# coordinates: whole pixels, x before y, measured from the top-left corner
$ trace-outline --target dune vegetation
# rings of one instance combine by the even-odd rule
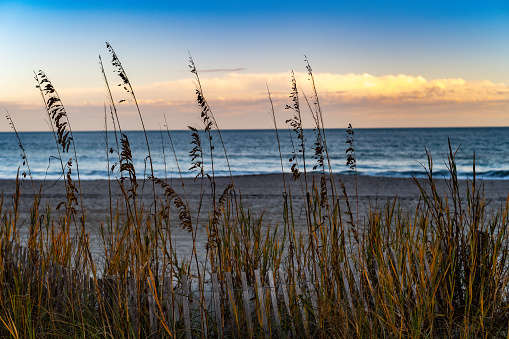
[[[165,179],[154,176],[149,140],[146,136],[148,177],[142,179],[134,165],[128,136],[123,131],[106,72],[100,61],[109,100],[105,108],[105,118],[112,122],[115,144],[108,145],[109,185],[120,188],[121,195],[110,194],[106,201],[109,212],[101,225],[101,258],[93,256],[90,246],[90,231],[82,201],[78,158],[69,117],[57,92],[44,72],[37,72],[35,78],[51,124],[65,185],[66,200],[49,206],[41,203],[41,190],[32,182],[29,162],[10,114],[8,119],[19,141],[22,163],[16,182],[16,195],[1,200],[0,209],[0,337],[53,338],[240,337],[505,337],[509,335],[508,204],[495,211],[486,211],[481,182],[474,177],[464,188],[457,179],[454,149],[449,145],[447,193],[437,190],[432,158],[428,155],[427,180],[414,180],[420,191],[420,205],[413,213],[403,213],[395,200],[383,209],[365,211],[365,215],[359,215],[355,191],[348,192],[329,160],[325,126],[311,66],[305,61],[313,93],[303,96],[292,74],[288,108],[293,117],[287,121],[293,135],[293,153],[289,161],[281,155],[281,169],[292,168],[283,178],[285,190],[280,208],[283,222],[274,227],[265,227],[263,216],[253,214],[236,189],[233,175],[225,187],[216,186],[214,155],[218,152],[228,160],[227,146],[223,142],[219,125],[204,95],[197,68],[190,57],[190,69],[195,77],[196,100],[203,125],[201,130],[190,126],[190,170],[202,184],[200,194],[209,201],[210,210],[189,207],[184,183],[174,179],[172,187]],[[128,76],[111,45],[107,44],[116,79],[132,98],[144,130],[143,116]],[[187,229],[193,257],[183,258],[173,249],[172,229]],[[345,161],[353,176],[357,176],[354,131],[349,125],[346,135]],[[20,235],[20,202],[22,189],[33,189],[29,220],[23,224],[27,237]],[[294,216],[301,207],[294,204],[297,195],[303,201],[306,220],[306,232],[296,231]],[[206,260],[197,256],[196,231],[206,228]],[[301,114],[311,114],[315,124],[313,136],[304,136]],[[141,200],[139,183],[146,179],[153,188],[153,196]],[[273,118],[276,142],[279,146],[279,132],[269,90],[268,105]],[[305,143],[313,138],[313,154],[306,153]],[[289,180],[299,183],[300,191],[290,191]]]

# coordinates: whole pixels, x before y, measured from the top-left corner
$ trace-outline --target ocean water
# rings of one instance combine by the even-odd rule
[[[397,177],[423,176],[428,162],[425,149],[432,155],[434,172],[439,176],[447,176],[448,139],[456,155],[458,177],[465,178],[472,177],[474,152],[476,173],[479,178],[490,179],[509,179],[509,127],[495,128],[426,128],[356,129],[354,134],[358,174],[363,175]],[[221,134],[230,166],[232,175],[278,173],[282,171],[277,139],[274,130],[223,130]],[[119,177],[117,145],[113,132],[108,132],[108,138],[104,132],[74,132],[74,138],[78,159],[80,178],[84,180],[113,178]],[[179,171],[185,177],[193,177],[198,173],[188,170],[191,166],[190,152],[194,146],[190,144],[192,140],[190,131],[170,131],[173,148],[167,131],[149,131],[148,135],[155,175],[159,177],[174,178],[179,176]],[[26,153],[32,176],[36,179],[57,179],[62,173],[58,150],[51,132],[20,132],[19,136]],[[16,137],[12,132],[0,133],[0,179],[13,179],[18,171],[28,173],[27,165],[23,161]],[[342,129],[326,129],[325,134],[330,162],[335,173],[348,173],[346,162],[346,131]],[[139,131],[127,131],[138,179],[151,172],[147,158],[148,154],[144,134]],[[284,172],[290,172],[291,165],[289,161],[293,151],[292,142],[296,149],[298,140],[294,132],[286,129],[279,132]],[[216,176],[230,175],[219,134],[214,133],[212,139],[214,172]],[[312,147],[316,139],[313,130],[304,130],[306,167],[310,172],[317,163]],[[209,142],[205,135],[201,133],[204,169],[212,176],[212,165]],[[74,153],[62,153],[61,157],[65,164]],[[77,174],[73,164],[73,175]],[[301,159],[300,166],[302,172],[303,164]]]

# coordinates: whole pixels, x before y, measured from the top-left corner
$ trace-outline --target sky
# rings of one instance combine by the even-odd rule
[[[34,78],[34,71],[43,70],[56,89],[67,112],[73,130],[105,130],[104,106],[108,101],[99,62],[101,55],[116,104],[122,129],[138,130],[142,127],[131,96],[116,85],[121,81],[113,69],[105,41],[111,43],[128,76],[139,104],[146,128],[158,130],[167,123],[169,129],[184,129],[188,126],[202,127],[196,102],[194,75],[190,73],[189,56],[193,58],[199,74],[203,91],[221,129],[264,129],[273,127],[267,90],[270,89],[279,128],[293,114],[284,107],[291,102],[291,72],[295,72],[305,127],[314,127],[304,96],[312,95],[304,54],[312,65],[326,128],[345,128],[350,123],[356,128],[401,127],[509,126],[509,1],[503,1],[282,1],[75,1],[20,1],[0,0],[0,108],[8,111],[19,131],[49,131],[47,114]],[[11,130],[6,119],[0,126],[0,131]]]

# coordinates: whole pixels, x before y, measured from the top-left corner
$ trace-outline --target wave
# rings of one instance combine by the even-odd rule
[[[427,173],[423,170],[405,170],[401,171],[393,170],[358,170],[356,174],[364,176],[371,176],[395,178],[427,178]],[[487,180],[509,180],[509,170],[490,170],[486,171],[476,171],[476,178]],[[81,180],[91,180],[112,179],[119,178],[118,173],[108,175],[106,171],[94,170],[79,171]],[[271,174],[280,174],[282,171],[252,170],[232,170],[232,176],[239,176]],[[63,177],[61,174],[54,172],[32,172],[33,179],[42,180],[57,180]],[[165,173],[162,171],[155,171],[155,176],[162,178],[180,178],[180,173],[172,171]],[[449,171],[440,169],[433,172],[433,177],[439,179],[447,179],[451,177]],[[0,179],[14,179],[16,176],[16,171],[10,171],[0,170]],[[473,171],[458,171],[458,179],[473,179]],[[222,177],[231,175],[228,170],[219,170],[215,172],[215,177]],[[187,171],[182,173],[182,177],[187,178],[195,178],[196,173]],[[354,173],[345,169],[344,171],[335,171],[334,174],[346,175],[350,175]],[[143,174],[139,174],[138,179],[143,178]],[[319,172],[311,171],[307,172],[312,173],[319,174]],[[73,172],[73,179],[76,180],[75,175]],[[284,174],[291,174],[289,171]]]
[[[413,170],[403,171],[392,171],[359,171],[358,175],[375,176],[385,177],[404,178],[410,178],[414,177],[419,178],[427,178],[428,176],[427,171],[417,171]],[[475,175],[477,179],[494,180],[509,180],[509,170],[490,170],[488,171],[482,171],[480,172],[476,171]],[[450,178],[450,172],[447,170],[438,170],[433,172],[433,178],[442,178],[446,179]],[[457,174],[459,179],[472,179],[474,175],[473,171],[460,172],[460,170]],[[344,172],[340,172],[340,174],[347,174]]]

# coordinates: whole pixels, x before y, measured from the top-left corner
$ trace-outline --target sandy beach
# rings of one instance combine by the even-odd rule
[[[239,176],[233,179],[238,194],[242,199],[243,206],[248,208],[254,216],[260,216],[263,212],[263,225],[273,227],[283,220],[284,183],[282,174]],[[363,176],[357,176],[357,182],[359,205],[359,220],[365,217],[370,209],[381,209],[395,199],[403,211],[413,212],[420,201],[419,190],[412,178],[394,178]],[[81,182],[83,205],[86,212],[86,223],[94,247],[94,252],[98,253],[98,237],[99,225],[109,218],[110,197],[109,192],[111,187],[114,202],[121,192],[117,182],[113,180],[109,186],[107,180],[89,180]],[[489,208],[495,209],[505,203],[509,190],[509,181],[491,180],[480,183],[484,186],[485,198]],[[42,187],[42,206],[48,203],[54,208],[66,198],[64,182],[34,181],[35,187]],[[285,175],[286,189],[292,192],[292,201],[297,225],[305,225],[303,209],[302,189],[300,182],[292,182],[290,175]],[[195,221],[200,198],[200,180],[184,179],[184,185],[192,216]],[[198,241],[205,244],[206,234],[203,225],[211,208],[211,191],[207,181],[203,181],[203,206],[198,225]],[[24,225],[28,225],[29,208],[33,200],[33,189],[29,180],[25,180],[22,189],[21,199],[20,222]],[[172,235],[175,244],[180,244],[182,254],[188,253],[190,234],[180,229],[176,213],[172,218]],[[355,175],[337,175],[335,179],[344,181],[354,214],[356,205]],[[4,210],[12,205],[12,197],[15,190],[15,180],[0,180],[0,187],[4,195]],[[140,181],[138,190],[142,195],[142,200],[146,207],[152,203],[152,181]],[[231,181],[230,177],[220,177],[216,179],[217,194],[220,195]],[[182,185],[180,179],[173,179],[170,184],[179,194],[183,195]],[[438,180],[439,191],[445,192],[447,188],[445,180]],[[460,181],[461,192],[466,196],[466,181]],[[162,196],[161,187],[156,187],[157,195]],[[22,227],[20,231],[22,237],[26,227]],[[312,183],[312,176],[308,176],[308,183]]]

